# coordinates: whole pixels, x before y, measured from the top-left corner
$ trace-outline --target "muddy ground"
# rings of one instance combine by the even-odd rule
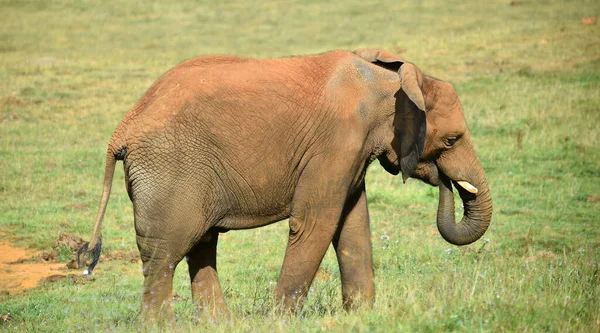
[[[35,251],[22,248],[15,246],[6,240],[0,240],[0,294],[14,294],[19,293],[27,289],[35,287],[42,281],[54,282],[62,279],[70,275],[81,275],[82,270],[73,259],[70,263],[60,262],[58,252],[66,249],[70,250],[72,254],[69,258],[75,258],[77,250],[85,243],[79,236],[62,233],[58,238],[51,248],[46,251]],[[112,251],[104,251],[100,261],[123,260],[130,262],[137,262],[139,257],[137,253],[133,251],[128,252],[124,251],[114,250]]]
[[[43,254],[16,247],[6,242],[0,242],[0,293],[14,294],[33,287],[37,286],[40,281],[49,277],[55,276],[55,280],[59,276],[65,276],[73,271],[67,268],[67,264],[43,259]]]

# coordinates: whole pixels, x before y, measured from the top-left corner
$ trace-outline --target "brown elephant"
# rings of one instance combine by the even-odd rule
[[[372,255],[365,183],[366,168],[377,158],[388,173],[417,178],[440,188],[437,224],[441,235],[450,243],[460,245],[471,243],[483,235],[491,220],[492,203],[484,172],[472,145],[459,100],[451,84],[425,75],[414,65],[389,52],[381,50],[359,50],[354,52],[334,51],[318,55],[277,59],[252,59],[230,56],[205,56],[186,61],[164,74],[128,113],[114,132],[108,147],[103,193],[91,241],[78,252],[91,255],[93,260],[87,271],[89,275],[98,261],[101,245],[100,228],[110,192],[116,160],[123,160],[127,191],[133,204],[137,242],[143,264],[144,285],[142,315],[171,317],[172,280],[175,267],[185,256],[188,262],[194,302],[216,315],[227,310],[217,275],[216,250],[219,233],[230,230],[255,228],[289,218],[289,241],[276,289],[276,301],[291,311],[299,309],[329,244],[333,243],[341,272],[343,301],[346,308],[359,303],[371,303],[374,298]],[[452,183],[464,202],[465,215],[460,223],[455,224]]]

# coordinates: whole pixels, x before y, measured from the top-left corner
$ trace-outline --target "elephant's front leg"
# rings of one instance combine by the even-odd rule
[[[347,196],[348,185],[339,180],[335,181],[328,180],[320,174],[312,178],[304,176],[299,185],[293,202],[292,215],[289,220],[290,230],[288,244],[275,295],[276,301],[282,305],[286,311],[296,313],[301,309],[307,292],[338,226]],[[319,176],[327,180],[322,181]]]
[[[334,221],[340,217],[331,217],[328,223],[311,220],[306,221],[293,217],[290,220],[290,232],[288,244],[283,264],[275,294],[276,301],[283,306],[284,310],[293,313],[297,312],[303,307],[304,300],[320,264],[335,232],[336,224]]]
[[[340,226],[333,240],[333,244],[335,249],[341,274],[343,302],[345,309],[350,309],[358,306],[362,304],[372,306],[374,299],[373,265],[372,252],[366,194],[364,188],[355,196],[349,199],[345,208]]]
[[[229,316],[229,311],[225,302],[221,287],[218,278],[217,272],[216,257],[218,237],[218,232],[209,230],[201,239],[197,245],[188,253],[187,259],[192,290],[192,297],[194,302],[200,310],[208,309],[212,318],[225,317]]]

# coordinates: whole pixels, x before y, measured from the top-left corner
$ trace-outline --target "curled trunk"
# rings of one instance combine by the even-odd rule
[[[456,224],[455,219],[454,197],[452,186],[452,181],[444,174],[440,172],[439,199],[439,203],[437,217],[437,223],[438,229],[443,238],[450,243],[456,245],[466,245],[476,241],[484,234],[491,220],[492,212],[492,203],[489,188],[482,171],[474,185],[478,188],[478,194],[473,194],[468,192],[454,182],[454,187],[458,190],[464,206],[464,215],[460,223]]]

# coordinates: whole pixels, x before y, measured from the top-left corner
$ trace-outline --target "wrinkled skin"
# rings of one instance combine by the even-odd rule
[[[217,317],[228,312],[217,275],[216,252],[218,233],[230,230],[254,228],[289,218],[289,240],[274,299],[291,312],[299,309],[329,244],[335,247],[341,274],[345,308],[374,301],[372,254],[364,177],[368,166],[376,157],[389,173],[417,178],[441,188],[438,224],[443,237],[458,245],[473,242],[483,234],[491,218],[491,199],[483,171],[473,149],[458,98],[450,84],[423,75],[417,67],[386,51],[360,50],[355,52],[335,51],[315,56],[262,60],[225,56],[201,57],[184,62],[162,76],[127,114],[116,130],[109,144],[102,200],[91,241],[84,250],[99,254],[100,225],[108,201],[116,160],[124,160],[126,186],[134,208],[137,242],[143,263],[144,285],[141,314],[148,318],[172,318],[171,300],[173,272],[183,258],[187,258],[194,302]],[[454,224],[452,181],[458,187],[468,213],[460,224]],[[477,194],[469,193],[456,183],[464,180],[479,190]]]

